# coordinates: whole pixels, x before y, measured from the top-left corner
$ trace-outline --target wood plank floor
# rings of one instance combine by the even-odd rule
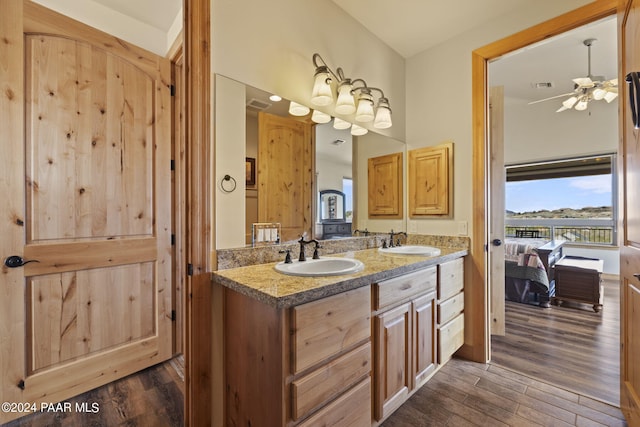
[[[532,377],[618,406],[620,401],[620,326],[619,303],[619,282],[611,280],[604,280],[605,299],[601,313],[594,313],[591,305],[564,303],[561,307],[554,306],[546,309],[530,305],[506,302],[506,336],[492,336],[492,363],[517,371]]]
[[[50,412],[37,413],[23,417],[6,424],[6,427],[79,427],[94,426],[98,427],[125,426],[174,427],[183,425],[184,411],[184,361],[180,358],[176,358],[88,392],[68,400],[74,409],[77,403],[97,403],[98,413],[81,413],[75,411],[54,413]]]
[[[605,302],[601,314],[594,313],[589,305],[565,305],[546,309],[522,304],[506,302],[506,337],[492,337],[492,363],[482,364],[456,359],[449,362],[421,389],[417,392],[397,411],[383,423],[383,427],[410,426],[627,426],[618,407],[619,399],[619,293],[618,282],[605,281]]]

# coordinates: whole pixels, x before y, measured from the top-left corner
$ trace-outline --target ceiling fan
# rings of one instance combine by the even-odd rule
[[[579,111],[586,110],[589,102],[593,100],[604,100],[608,103],[612,102],[618,95],[618,79],[605,80],[604,76],[593,76],[591,73],[591,46],[598,39],[592,38],[584,40],[583,44],[588,48],[588,76],[573,79],[575,91],[535,101],[529,103],[529,105],[563,97],[570,96],[566,100],[562,102],[562,106],[555,112],[561,112],[573,108]]]

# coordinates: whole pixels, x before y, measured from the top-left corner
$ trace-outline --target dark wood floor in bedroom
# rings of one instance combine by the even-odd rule
[[[619,290],[617,281],[605,280],[605,306],[600,314],[593,313],[590,305],[554,306],[548,309],[510,302],[506,302],[506,336],[492,338],[492,362],[486,365],[455,359],[446,364],[433,378],[383,424],[384,427],[417,426],[627,426],[618,407],[619,401]]]

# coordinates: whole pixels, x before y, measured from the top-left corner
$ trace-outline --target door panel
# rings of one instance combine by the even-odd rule
[[[640,208],[640,130],[634,128],[630,105],[629,86],[621,84],[620,115],[622,136],[620,148],[621,194],[621,210],[623,217],[621,232],[621,260],[620,264],[621,300],[621,408],[630,426],[640,426]],[[623,77],[632,72],[640,71],[640,53],[637,48],[640,38],[640,0],[622,0],[620,3],[619,26],[621,73]]]
[[[504,87],[490,87],[490,107],[489,111],[490,117],[490,163],[489,174],[491,198],[489,221],[489,241],[492,242],[496,239],[503,241],[505,237],[505,189],[506,175],[504,161]],[[489,265],[491,330],[492,335],[505,335],[505,279],[504,246],[490,244],[488,248],[489,256]]]
[[[33,262],[17,268],[1,267],[5,281],[0,302],[0,334],[0,361],[3,367],[2,400],[17,402],[53,402],[66,399],[169,358],[171,354],[171,206],[170,157],[171,143],[170,62],[27,1],[11,0],[3,3],[2,38],[0,57],[12,59],[0,67],[8,70],[7,83],[11,96],[0,101],[1,120],[12,125],[0,131],[2,156],[0,222],[2,259],[15,254]],[[0,423],[25,414],[0,414]]]
[[[281,223],[281,234],[280,241],[296,240],[306,231],[310,238],[313,234],[311,228],[312,218],[311,214],[313,175],[313,146],[310,125],[296,120],[276,116],[265,113],[259,113],[259,142],[258,165],[258,221]]]

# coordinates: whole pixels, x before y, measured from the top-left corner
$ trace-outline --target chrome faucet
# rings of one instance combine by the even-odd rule
[[[305,247],[307,244],[314,243],[315,245],[313,256],[313,259],[319,259],[319,255],[318,250],[321,247],[319,243],[320,242],[315,239],[309,240],[304,240],[304,236],[301,236],[300,240],[298,242],[300,245],[300,251],[298,261],[302,262],[307,260],[306,259],[305,252]]]

